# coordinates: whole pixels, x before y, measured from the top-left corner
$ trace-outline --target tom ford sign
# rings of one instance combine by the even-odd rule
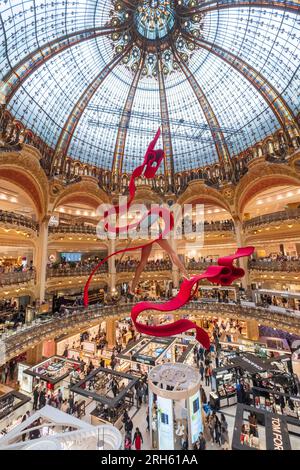
[[[266,430],[267,450],[290,450],[291,448],[289,436],[286,422],[285,417],[277,416],[266,414],[266,422],[265,424]]]

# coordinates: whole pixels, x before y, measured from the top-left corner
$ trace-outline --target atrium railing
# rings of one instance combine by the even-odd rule
[[[49,232],[53,234],[58,233],[78,233],[82,234],[95,235],[97,234],[96,230],[96,226],[84,225],[62,225],[62,224],[56,227],[49,227]],[[234,231],[234,225],[232,221],[222,222],[217,221],[215,222],[204,222],[203,227],[204,231]],[[192,224],[192,231],[196,233],[196,224]],[[201,228],[202,230],[202,225]]]
[[[288,261],[282,260],[284,261],[276,260],[249,260],[248,265],[249,269],[263,271],[273,271],[296,272],[300,272],[300,261]]]
[[[96,226],[73,225],[72,225],[60,225],[56,227],[49,227],[49,232],[52,233],[76,233],[87,234],[96,235]]]
[[[128,304],[101,306],[92,306],[86,309],[80,308],[62,317],[55,315],[43,321],[40,319],[34,321],[29,325],[24,325],[16,330],[7,330],[1,337],[5,347],[6,353],[5,361],[25,351],[29,348],[42,341],[44,337],[50,338],[58,334],[60,331],[65,333],[69,330],[79,329],[99,320],[111,316],[128,315],[133,304]],[[251,319],[255,319],[262,324],[274,326],[277,328],[289,331],[300,332],[300,312],[287,310],[284,312],[275,312],[265,308],[229,303],[212,302],[208,303],[202,302],[191,302],[180,311],[183,312],[189,312],[189,315],[197,313],[211,316],[222,315],[231,316],[236,318]]]
[[[8,285],[12,285],[25,283],[35,279],[35,272],[36,271],[32,270],[31,271],[21,272],[1,273],[0,274],[0,287],[3,287]]]
[[[12,212],[0,210],[0,223],[10,224],[29,228],[37,232],[39,228],[39,224],[30,218],[22,215],[17,214]]]
[[[187,264],[187,269],[192,270],[203,270],[207,269],[207,267],[211,265],[216,264],[216,262],[215,260],[209,261],[197,261],[189,260]]]
[[[250,260],[247,267],[252,270],[269,271],[273,271],[296,272],[300,271],[300,261],[289,261],[255,260]],[[88,266],[70,267],[55,267],[47,268],[47,278],[77,276],[84,276],[89,275],[94,265],[86,265]],[[154,272],[169,271],[173,268],[171,262],[165,261],[165,262],[157,264],[150,262],[147,263],[144,269],[144,272]],[[212,259],[211,261],[197,261],[189,260],[187,263],[187,270],[205,270],[208,266],[216,264],[216,260]],[[116,265],[116,273],[133,272],[137,269],[138,261],[131,260],[127,264],[123,263],[119,264],[117,260]],[[107,263],[99,267],[98,273],[108,273],[108,267]],[[23,274],[21,273],[13,273],[16,274]]]
[[[47,277],[50,278],[60,277],[79,276],[88,276],[95,265],[94,266],[88,265],[90,266],[71,267],[67,267],[47,268]],[[107,273],[108,271],[108,267],[107,263],[101,266],[100,266],[97,272],[100,273]]]
[[[162,271],[171,270],[173,265],[169,262],[168,261],[158,264],[157,264],[150,262],[147,263],[143,271],[146,272]],[[117,272],[133,272],[137,269],[138,262],[136,262],[132,265],[125,265],[121,264],[121,265],[117,263],[116,268]]]
[[[300,208],[294,208],[296,209],[291,209],[283,211],[279,211],[274,213],[267,214],[253,218],[244,222],[242,227],[245,229],[254,228],[261,225],[268,225],[269,223],[276,222],[286,221],[287,220],[300,219]]]

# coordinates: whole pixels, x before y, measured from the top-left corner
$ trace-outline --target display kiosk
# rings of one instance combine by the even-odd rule
[[[294,396],[284,393],[270,389],[266,389],[257,387],[252,387],[253,399],[253,404],[256,408],[283,415],[286,417],[289,432],[300,435],[300,396]]]
[[[218,368],[213,370],[212,377],[212,388],[213,392],[210,393],[210,399],[213,408],[218,408],[218,404],[220,408],[233,405],[237,403],[236,384],[237,386],[237,375],[236,368],[232,366]]]
[[[52,356],[46,360],[32,367],[24,369],[24,365],[22,364],[19,370],[19,374],[20,388],[28,393],[31,393],[36,385],[41,382],[45,382],[45,387],[50,391],[55,393],[59,388],[63,394],[65,389],[69,389],[70,383],[70,375],[72,371],[80,371],[81,363],[78,361],[59,356]]]
[[[289,434],[286,417],[282,415],[273,413],[250,406],[239,404],[237,405],[232,444],[232,450],[277,450],[281,451],[286,450],[293,450],[292,440]],[[257,426],[256,422],[260,421],[260,426]]]
[[[112,424],[119,429],[123,426],[122,417],[125,410],[131,409],[134,405],[134,388],[138,378],[124,373],[100,367],[92,372],[91,374],[71,387],[71,390],[74,394],[74,402],[79,401],[79,397],[83,397],[87,400],[93,399],[95,406],[91,413],[91,423],[95,425],[104,424]],[[114,396],[112,385],[113,379],[117,386],[117,392]]]
[[[126,348],[121,353],[116,356],[119,364],[119,370],[133,374],[137,373],[139,374],[148,373],[151,367],[163,362],[170,362],[175,360],[173,346],[177,339],[173,337],[169,338],[155,338],[142,336],[138,341],[130,342]]]
[[[194,368],[184,364],[174,363],[160,364],[151,369],[148,380],[149,386],[149,416],[150,432],[152,448],[162,450],[178,450],[184,448],[185,444],[191,450],[203,429],[202,420],[202,410],[200,394],[199,390],[201,382],[200,375]]]
[[[20,423],[24,414],[26,413],[28,404],[30,402],[30,398],[24,394],[20,393],[13,389],[4,385],[0,384],[0,437],[10,431],[14,427]]]

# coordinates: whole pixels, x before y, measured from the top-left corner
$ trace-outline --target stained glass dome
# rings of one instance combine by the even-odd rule
[[[187,0],[7,0],[0,2],[1,22],[1,85],[0,94],[11,114],[58,152],[100,167],[118,172],[130,172],[142,160],[146,145],[161,125],[163,130],[160,145],[164,146],[167,156],[167,170],[176,172],[200,167],[220,160],[226,161],[263,138],[288,125],[299,112],[300,94],[300,5],[300,1],[234,0],[205,1]]]

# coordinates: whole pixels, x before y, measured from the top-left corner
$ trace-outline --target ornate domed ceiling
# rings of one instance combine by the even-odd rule
[[[165,172],[175,172],[196,168],[220,160],[224,162],[277,129],[287,127],[299,111],[300,19],[300,1],[234,0],[204,1],[188,0],[5,0],[0,3],[1,21],[1,94],[13,116],[38,135],[57,152],[117,172],[130,172],[141,161],[147,144],[161,124],[163,130],[160,144],[166,153]]]

